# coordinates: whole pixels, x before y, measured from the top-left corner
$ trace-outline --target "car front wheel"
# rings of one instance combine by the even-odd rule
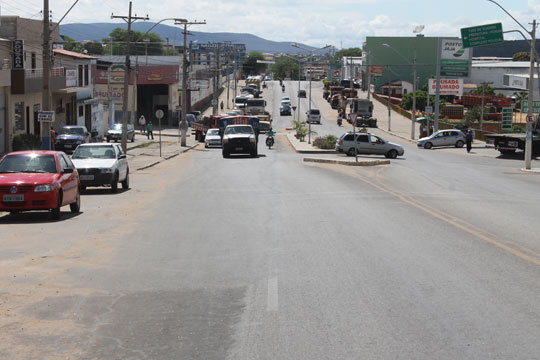
[[[390,158],[394,159],[397,158],[398,154],[396,150],[395,149],[391,149],[391,151],[390,149],[386,155],[386,158]]]
[[[425,144],[424,143],[424,148],[429,150],[430,149],[433,147],[432,143],[428,142]]]
[[[116,174],[114,175],[111,183],[111,192],[113,193],[117,193],[118,191],[118,173],[114,173]]]
[[[70,204],[70,209],[72,213],[79,213],[80,211],[80,195],[79,191],[77,191],[76,198],[75,202],[74,202]]]
[[[125,189],[129,189],[129,170],[128,168],[125,179],[122,182],[122,188]]]
[[[57,202],[57,207],[52,209],[51,210],[51,218],[54,220],[59,220],[60,218],[61,208],[63,199],[62,192],[59,192]]]

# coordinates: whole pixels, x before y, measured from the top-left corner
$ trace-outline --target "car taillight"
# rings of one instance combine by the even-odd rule
[[[340,140],[338,142],[341,146],[343,142],[344,141]]]

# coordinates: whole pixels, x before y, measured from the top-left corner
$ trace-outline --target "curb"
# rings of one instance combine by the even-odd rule
[[[313,150],[309,149],[301,150],[297,149],[297,148],[293,142],[290,137],[294,135],[288,133],[286,135],[289,142],[292,147],[294,148],[295,152],[305,154],[337,154],[338,152],[334,150],[314,149]]]
[[[354,161],[338,160],[332,159],[310,158],[304,158],[303,161],[305,162],[326,163],[333,164],[337,164],[351,166],[367,166],[386,165],[391,164],[390,160],[381,160],[357,161],[359,162]]]
[[[200,144],[196,144],[191,146],[178,152],[162,158],[161,160],[155,161],[151,163],[136,169],[136,171],[144,170],[154,166],[162,162],[173,158],[194,148],[198,146]]]

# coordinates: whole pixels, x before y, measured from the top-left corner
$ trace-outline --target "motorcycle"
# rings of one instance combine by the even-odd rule
[[[337,120],[337,125],[341,127],[342,125],[342,117],[338,117]]]
[[[268,136],[266,139],[266,145],[267,145],[270,150],[271,148],[274,144],[274,137],[272,136]]]
[[[262,88],[264,89],[268,88],[267,87],[266,83],[263,83]]]
[[[285,92],[285,85],[283,85],[282,88],[282,92]]]

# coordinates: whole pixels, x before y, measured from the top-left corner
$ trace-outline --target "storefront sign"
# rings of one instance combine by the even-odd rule
[[[24,69],[24,41],[22,40],[14,40],[12,41],[13,53],[13,68],[16,69]]]
[[[440,95],[446,95],[463,96],[463,79],[440,79]],[[429,79],[429,95],[436,95],[436,79]]]
[[[73,69],[67,69],[65,70],[66,76],[66,86],[71,87],[76,87],[77,85],[77,70]]]

